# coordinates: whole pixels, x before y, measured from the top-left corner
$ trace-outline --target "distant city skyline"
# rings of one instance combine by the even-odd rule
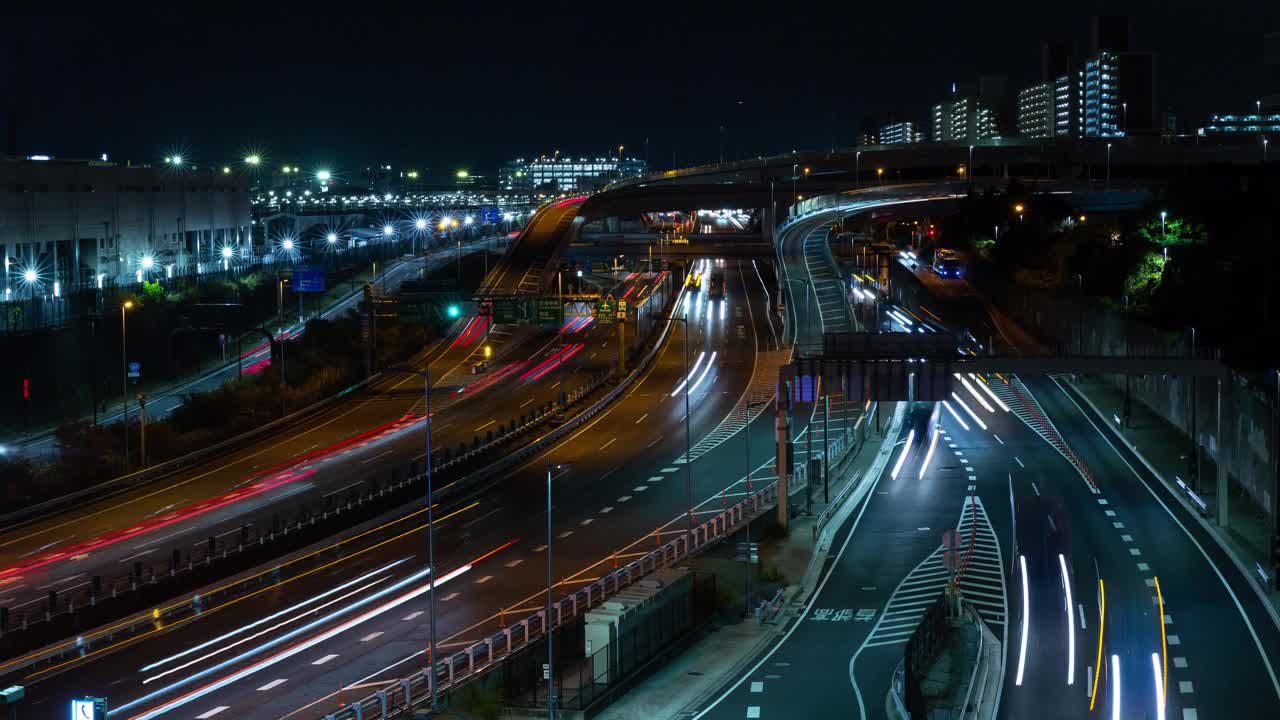
[[[156,162],[177,148],[199,165],[220,165],[259,147],[271,162],[351,170],[382,162],[444,174],[463,169],[490,175],[505,161],[558,149],[570,156],[605,156],[626,145],[626,154],[662,168],[726,158],[855,144],[866,119],[882,124],[889,115],[921,124],[952,82],[970,82],[984,74],[1006,75],[1013,90],[1039,80],[1042,42],[1074,44],[1082,52],[1090,46],[1090,7],[1077,15],[1048,14],[1024,6],[955,18],[915,7],[909,17],[845,10],[793,15],[724,14],[714,9],[647,8],[643,18],[575,6],[503,9],[497,18],[466,7],[335,17],[308,6],[263,9],[251,15],[199,14],[164,5],[123,17],[113,9],[90,10],[65,18],[50,7],[23,4],[10,13],[17,23],[2,66],[6,121],[17,118],[13,143],[18,152]],[[1213,112],[1248,109],[1263,92],[1263,34],[1280,28],[1280,9],[1261,5],[1187,18],[1152,3],[1113,10],[1133,16],[1133,45],[1159,54],[1158,98],[1191,127]]]

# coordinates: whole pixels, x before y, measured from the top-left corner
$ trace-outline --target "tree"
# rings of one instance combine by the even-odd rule
[[[161,284],[157,281],[144,281],[142,285],[142,296],[145,301],[150,302],[159,302],[164,298],[165,292]]]
[[[1145,241],[1161,247],[1171,247],[1183,245],[1188,245],[1198,242],[1203,233],[1203,227],[1189,222],[1183,218],[1167,217],[1163,222],[1158,218],[1147,222],[1139,227],[1137,234]]]
[[[1165,261],[1162,253],[1148,252],[1142,257],[1133,270],[1126,278],[1124,282],[1124,291],[1129,297],[1131,303],[1138,305],[1146,305],[1159,289],[1163,276]]]

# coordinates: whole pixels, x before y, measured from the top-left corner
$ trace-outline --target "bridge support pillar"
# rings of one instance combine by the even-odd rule
[[[788,527],[789,518],[788,505],[788,484],[789,478],[788,465],[789,421],[785,404],[780,402],[775,421],[776,445],[777,449],[776,456],[778,499],[777,506],[779,523],[784,532]]]

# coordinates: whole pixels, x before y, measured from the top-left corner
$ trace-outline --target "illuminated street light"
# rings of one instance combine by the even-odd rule
[[[316,179],[322,182],[328,182],[331,178],[331,171],[323,169],[316,172]]]
[[[464,224],[467,225],[471,225],[475,219],[471,216],[469,215],[464,218]]]
[[[329,233],[326,237],[327,242],[331,244],[336,243],[338,238],[335,233]]]
[[[166,158],[166,161],[170,164],[176,167],[179,167],[183,165],[185,160],[181,154],[176,154]]]
[[[35,283],[38,279],[38,273],[33,269],[28,269],[24,271],[22,276],[24,281],[29,284]]]
[[[382,231],[384,236],[391,236],[394,232],[394,228],[389,224],[383,226]]]
[[[415,221],[415,228],[420,231],[424,230],[427,226],[427,221],[423,218],[417,218]]]
[[[233,255],[233,250],[231,246],[223,246],[221,250],[221,254],[224,259],[230,259]]]
[[[1024,205],[1020,203],[1014,205],[1014,212],[1020,215],[1024,212]]]
[[[513,213],[508,212],[503,214],[503,219],[508,222],[512,221],[514,217]]]
[[[256,154],[250,154],[244,158],[244,161],[247,165],[256,167],[260,164],[261,160],[261,156]]]
[[[149,270],[153,268],[154,264],[154,260],[153,256],[149,255],[144,255],[141,259],[141,265],[143,269]]]
[[[292,251],[294,247],[294,243],[292,238],[285,238],[282,242],[282,248],[286,251]]]
[[[223,166],[222,169],[223,174],[230,174],[231,170],[229,166]]]

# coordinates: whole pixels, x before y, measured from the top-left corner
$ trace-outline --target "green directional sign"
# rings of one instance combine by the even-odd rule
[[[560,325],[563,321],[563,304],[558,300],[553,298],[549,299],[540,298],[536,300],[536,321],[538,324],[551,325]]]
[[[511,297],[505,298],[492,298],[493,320],[494,324],[530,324],[532,320],[529,305],[526,298]]]
[[[611,324],[615,322],[616,302],[612,299],[602,299],[597,301],[596,306],[596,319],[599,324]]]

